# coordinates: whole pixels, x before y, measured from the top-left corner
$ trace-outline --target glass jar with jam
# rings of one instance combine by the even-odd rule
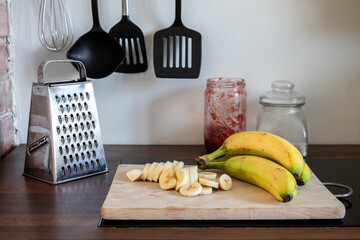
[[[246,129],[246,98],[247,94],[245,88],[245,80],[240,78],[211,78],[207,80],[207,86],[205,92],[204,130],[204,136],[206,152],[209,153],[214,151],[220,147],[226,138],[235,133],[247,130]]]

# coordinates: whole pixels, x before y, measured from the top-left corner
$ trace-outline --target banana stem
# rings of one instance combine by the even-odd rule
[[[211,161],[207,166],[208,169],[219,169],[224,170],[225,165],[226,161]]]
[[[219,157],[221,157],[225,155],[224,151],[222,148],[222,147],[209,154],[200,156],[196,158],[196,160],[198,163],[198,165],[200,161],[201,162],[205,165],[205,169],[210,162],[211,161]]]

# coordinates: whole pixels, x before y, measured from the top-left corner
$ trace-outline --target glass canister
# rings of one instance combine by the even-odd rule
[[[204,130],[204,134],[205,146],[207,153],[212,152],[219,148],[227,137],[235,133],[247,130],[246,129],[246,98],[247,94],[245,88],[245,80],[238,78],[211,78],[207,80],[207,86],[205,92]]]
[[[263,131],[275,134],[286,139],[294,145],[301,152],[304,157],[307,155],[308,142],[308,138],[306,122],[306,117],[301,107],[305,104],[305,97],[298,93],[293,91],[295,85],[290,81],[274,81],[271,85],[273,91],[266,92],[260,96],[260,100],[259,102],[262,106],[258,114],[256,121],[256,131]]]

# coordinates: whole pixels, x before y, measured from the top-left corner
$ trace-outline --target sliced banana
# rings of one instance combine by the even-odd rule
[[[166,190],[175,188],[176,186],[177,181],[174,173],[171,167],[167,167],[169,168],[164,169],[161,174],[159,180],[159,182],[160,188]]]
[[[184,162],[180,161],[176,166],[176,170],[178,168],[184,168]]]
[[[191,166],[193,167],[189,167],[190,183],[194,182],[198,182],[198,167],[196,166]]]
[[[177,182],[175,189],[176,190],[178,190],[183,186],[189,183],[190,181],[189,172],[189,168],[177,168],[175,173]]]
[[[197,196],[197,195],[201,194],[202,190],[202,186],[198,182],[194,182],[192,183],[188,183],[181,187],[179,191],[181,195],[189,197],[193,196]]]
[[[175,160],[173,160],[172,165],[173,171],[175,174],[176,170],[176,166],[178,165],[179,161]]]
[[[207,195],[212,193],[212,189],[214,188],[207,186],[202,186],[202,190],[201,195]]]
[[[165,164],[166,163],[163,162],[159,163],[156,167],[152,176],[152,180],[153,182],[157,182],[162,171]]]
[[[150,168],[146,178],[148,181],[152,181],[152,177],[154,173],[154,171],[159,163],[157,162],[153,162]]]
[[[219,187],[224,190],[230,190],[232,187],[232,180],[230,176],[226,174],[222,174],[219,179]]]
[[[152,164],[150,163],[146,163],[144,169],[142,171],[142,175],[141,173],[140,179],[144,180],[145,181],[147,177],[147,175]]]
[[[140,169],[133,169],[129,171],[126,174],[126,175],[131,182],[135,181],[136,180],[141,176],[142,172]]]
[[[219,183],[213,180],[205,179],[203,178],[199,178],[199,183],[202,185],[211,187],[216,188],[220,187],[219,186]]]
[[[167,161],[163,167],[163,171],[164,170],[169,167],[172,167],[172,162],[168,161]]]
[[[199,177],[200,178],[212,180],[215,180],[217,175],[217,173],[213,172],[200,172],[198,173]]]

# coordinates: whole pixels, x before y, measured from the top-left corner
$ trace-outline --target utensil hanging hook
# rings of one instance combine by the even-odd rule
[[[41,0],[40,6],[39,17],[38,35],[41,43],[48,50],[56,52],[60,52],[65,50],[69,48],[73,40],[73,30],[72,23],[66,0]]]

